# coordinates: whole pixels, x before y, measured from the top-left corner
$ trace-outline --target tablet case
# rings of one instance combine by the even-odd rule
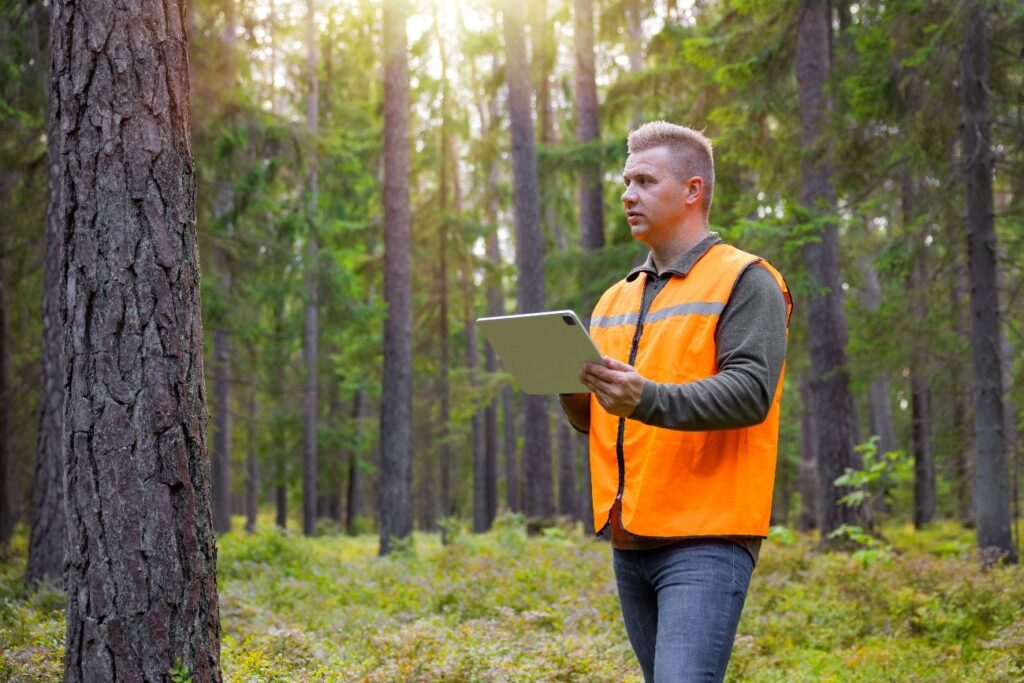
[[[528,394],[579,393],[590,391],[578,381],[578,373],[584,362],[601,362],[601,356],[586,330],[574,312],[569,309],[536,313],[483,318],[476,320],[477,327],[494,349],[521,389]]]

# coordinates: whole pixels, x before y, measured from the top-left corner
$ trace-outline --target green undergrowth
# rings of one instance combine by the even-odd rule
[[[621,623],[607,545],[558,528],[528,540],[520,518],[504,517],[487,535],[456,533],[450,546],[442,547],[436,535],[418,534],[391,557],[378,558],[376,537],[329,535],[308,538],[269,529],[249,536],[238,530],[220,538],[218,563],[224,679],[242,681],[641,681]],[[728,678],[733,681],[1024,681],[1024,569],[1017,565],[982,569],[972,546],[973,532],[944,522],[922,532],[894,526],[885,529],[886,550],[869,555],[818,553],[816,537],[781,530],[764,546],[739,629]],[[0,680],[59,681],[64,622],[62,594],[50,589],[27,595],[21,584],[25,563],[24,534],[20,534],[0,567]]]

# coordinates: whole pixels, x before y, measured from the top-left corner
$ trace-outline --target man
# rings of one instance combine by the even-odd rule
[[[610,530],[617,583],[626,630],[647,681],[721,681],[724,677],[743,604],[762,538],[767,535],[776,457],[780,398],[791,300],[786,282],[768,262],[723,243],[707,224],[715,180],[710,140],[692,129],[658,121],[643,125],[629,135],[622,202],[633,236],[651,248],[648,260],[606,291],[592,314],[590,333],[603,355],[603,364],[585,363],[578,376],[591,393],[560,396],[563,408],[576,430],[590,433],[595,532]]]

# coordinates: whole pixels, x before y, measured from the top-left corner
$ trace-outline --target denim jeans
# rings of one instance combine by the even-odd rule
[[[751,555],[738,544],[723,539],[695,539],[652,550],[613,550],[613,557],[617,586],[626,629],[647,683],[722,681],[730,658],[737,625],[741,614],[754,565]]]

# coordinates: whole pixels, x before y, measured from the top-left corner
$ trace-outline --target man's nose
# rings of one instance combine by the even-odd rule
[[[628,205],[634,203],[636,200],[636,194],[633,190],[631,186],[627,186],[625,190],[621,196],[622,203]]]

